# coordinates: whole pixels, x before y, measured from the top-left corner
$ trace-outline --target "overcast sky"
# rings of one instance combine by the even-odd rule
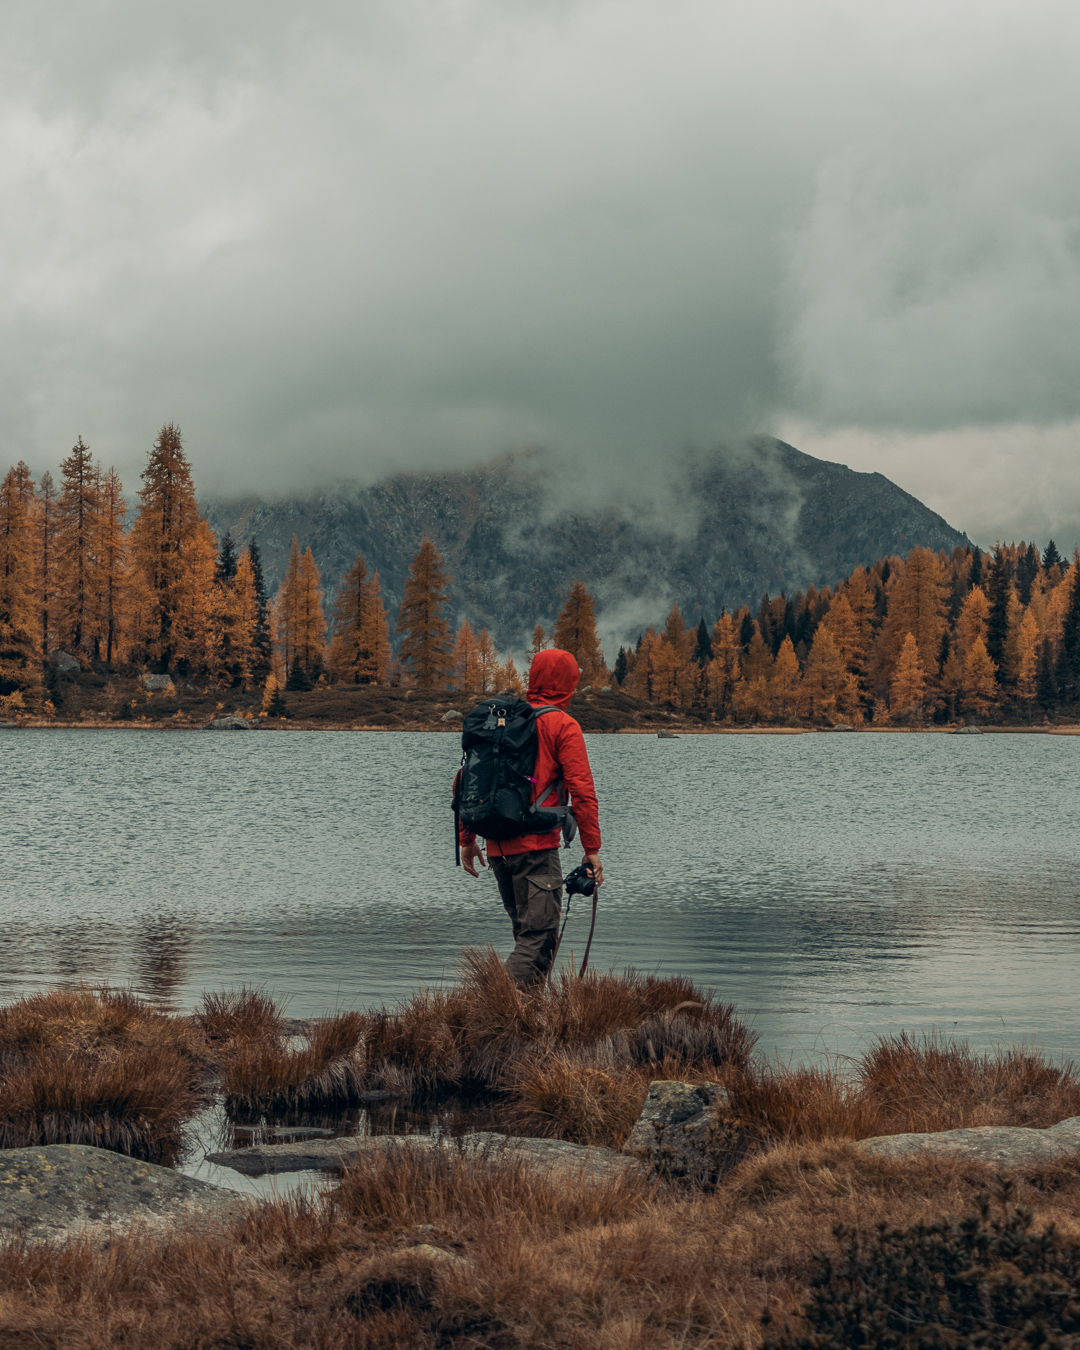
[[[1066,2],[741,0],[313,0],[147,5],[144,0],[6,1],[0,21],[0,428],[9,458],[54,467],[79,432],[132,486],[159,424],[181,423],[203,491],[293,491],[400,467],[458,467],[519,445],[546,445],[623,480],[685,445],[706,446],[754,429],[776,432],[808,452],[887,474],[980,540],[1055,532],[1066,547],[1080,540],[1080,105],[1075,92],[1080,9]]]

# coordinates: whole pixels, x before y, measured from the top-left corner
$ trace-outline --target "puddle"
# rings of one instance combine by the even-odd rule
[[[220,1096],[183,1126],[181,1153],[174,1167],[181,1173],[239,1193],[266,1199],[326,1191],[335,1185],[334,1173],[313,1171],[287,1172],[253,1178],[207,1161],[205,1154],[308,1137],[359,1137],[420,1134],[453,1137],[474,1131],[508,1132],[498,1102],[474,1097],[446,1097],[428,1104],[397,1100],[331,1112],[296,1111],[230,1116],[226,1111],[224,1098]]]

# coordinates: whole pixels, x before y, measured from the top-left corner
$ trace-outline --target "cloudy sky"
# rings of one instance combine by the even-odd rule
[[[394,468],[460,466],[519,445],[547,445],[617,480],[680,450],[766,429],[817,455],[884,472],[980,540],[1026,535],[1080,543],[1080,104],[1075,95],[1080,9],[1058,0],[876,0],[386,0],[145,4],[145,0],[6,1],[0,23],[0,431],[10,458],[53,467],[78,433],[133,483],[158,425],[180,422],[204,491],[294,491]]]

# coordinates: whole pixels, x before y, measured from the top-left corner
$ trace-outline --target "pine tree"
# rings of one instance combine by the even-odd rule
[[[0,484],[0,697],[9,700],[6,712],[38,702],[41,686],[34,590],[34,542],[32,532],[32,518],[18,470],[11,468]]]
[[[1017,566],[1016,573],[1016,579],[1020,602],[1025,607],[1030,604],[1032,588],[1040,573],[1040,556],[1033,543],[1029,543],[1023,552]]]
[[[926,678],[920,653],[913,634],[907,633],[894,672],[890,688],[890,716],[891,720],[918,722],[922,720],[926,690]]]
[[[1080,700],[1080,567],[1071,567],[1061,585],[1068,597],[1062,623],[1060,642],[1058,648],[1056,678],[1059,698],[1067,704]]]
[[[1008,633],[1008,604],[1011,591],[1011,571],[1008,560],[1002,548],[998,546],[994,551],[991,562],[986,572],[986,591],[989,608],[985,644],[988,655],[999,669],[1003,670],[1005,659],[1005,650]]]
[[[269,605],[260,553],[256,540],[251,539],[246,549],[250,562],[257,610],[254,636],[251,678],[254,683],[264,683],[272,668],[273,648],[273,628],[269,612]]]
[[[57,503],[55,543],[57,592],[56,621],[58,642],[74,654],[89,652],[94,632],[99,591],[99,572],[97,546],[100,523],[101,491],[100,474],[93,462],[91,452],[80,437],[61,467],[61,486]]]
[[[411,668],[421,689],[445,686],[452,662],[450,628],[445,616],[449,580],[443,572],[442,559],[430,538],[425,538],[413,560],[405,587],[397,628],[403,636],[400,652],[401,663]]]
[[[624,647],[620,646],[616,660],[613,673],[616,682],[621,687],[626,679],[628,671],[628,661],[627,654]]]
[[[216,572],[217,581],[231,581],[236,574],[238,563],[238,557],[236,548],[230,532],[227,531],[221,542]]]
[[[50,623],[54,598],[56,564],[55,553],[55,536],[57,524],[57,506],[58,490],[50,472],[46,471],[39,481],[37,497],[38,507],[35,522],[37,564],[36,571],[36,604],[39,618],[41,655],[47,660],[51,647]]]
[[[554,635],[555,646],[571,653],[577,660],[582,672],[582,684],[592,684],[607,682],[607,671],[596,628],[594,602],[584,583],[578,580],[573,585],[557,618]]]
[[[472,693],[480,693],[483,687],[480,674],[476,636],[468,620],[463,620],[457,634],[453,654],[453,681],[456,688]]]
[[[696,632],[692,659],[702,670],[706,669],[713,655],[710,631],[703,616],[699,620]]]
[[[1048,571],[1056,565],[1060,567],[1062,559],[1060,554],[1053,539],[1050,539],[1043,556],[1043,567],[1044,571]]]
[[[205,568],[206,531],[202,529],[189,464],[184,453],[180,428],[168,423],[161,429],[141,477],[144,485],[138,494],[140,501],[130,540],[133,569],[140,594],[138,600],[139,631],[134,636],[146,656],[163,670],[171,670],[177,659],[187,659],[193,635],[183,629],[201,607],[200,598],[187,593],[195,576],[201,578]],[[200,555],[197,559],[188,559],[193,550]]]

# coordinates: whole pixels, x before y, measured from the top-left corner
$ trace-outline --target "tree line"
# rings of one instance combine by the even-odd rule
[[[320,569],[294,535],[288,568],[276,596],[268,596],[257,542],[238,550],[228,534],[220,543],[199,507],[179,428],[168,423],[154,442],[131,515],[119,476],[97,464],[80,437],[61,466],[59,483],[46,471],[36,484],[24,462],[10,469],[0,485],[0,712],[48,708],[50,658],[63,651],[83,665],[150,669],[227,688],[262,689],[265,712],[282,712],[284,689],[307,689],[319,683],[405,684],[475,693],[524,692],[523,680],[512,657],[501,659],[488,630],[463,622],[455,633],[448,618],[451,580],[431,539],[423,539],[411,564],[396,625],[399,644],[395,655],[378,573],[357,556],[326,611]],[[1080,570],[1062,559],[1052,541],[1042,553],[1031,543],[936,553],[924,547],[859,568],[835,587],[763,598],[755,615],[747,607],[687,626],[677,605],[608,666],[598,637],[594,600],[581,580],[571,586],[551,631],[535,626],[529,656],[551,643],[575,654],[586,686],[620,688],[641,700],[733,722],[844,721],[912,724],[970,716],[1050,714],[1080,699]]]

